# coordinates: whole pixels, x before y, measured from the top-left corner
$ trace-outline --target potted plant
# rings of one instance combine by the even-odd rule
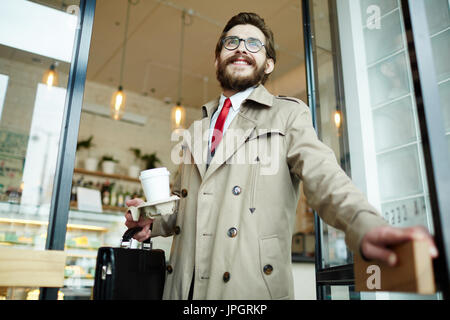
[[[155,152],[151,154],[146,154],[141,157],[141,158],[145,163],[145,170],[153,169],[156,168],[156,164],[158,163],[162,164],[161,163],[160,159],[156,156],[156,152]]]
[[[113,158],[114,157],[108,155],[104,155],[101,160],[100,163],[102,167],[102,171],[105,173],[110,174],[114,174],[115,168],[116,163],[117,163],[120,161]]]
[[[128,174],[130,177],[134,177],[136,178],[138,177],[141,170],[141,166],[139,165],[141,160],[141,150],[137,148],[131,148],[128,150],[132,151],[135,157],[135,161],[136,163],[130,166],[129,169]]]
[[[92,134],[88,139],[79,141],[77,144],[77,149],[76,147],[77,152],[81,150],[85,149],[88,151],[88,155],[86,159],[85,158],[84,166],[86,170],[92,171],[96,171],[98,166],[98,159],[90,156],[90,150],[94,145],[92,142],[93,138]]]

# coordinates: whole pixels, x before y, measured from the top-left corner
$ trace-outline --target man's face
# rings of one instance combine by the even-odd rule
[[[265,74],[271,73],[274,68],[273,60],[266,57],[266,50],[264,47],[259,51],[255,53],[248,51],[243,41],[241,41],[238,48],[230,51],[223,46],[219,57],[215,62],[217,78],[224,90],[228,90],[241,91],[260,83]],[[246,24],[244,25],[237,25],[228,31],[227,36],[236,36],[242,39],[253,38],[259,39],[265,45],[265,37],[261,30],[253,25]]]

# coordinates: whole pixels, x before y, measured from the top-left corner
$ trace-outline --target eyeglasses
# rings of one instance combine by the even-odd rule
[[[251,38],[243,39],[236,36],[227,36],[229,37],[225,37],[222,41],[223,44],[226,49],[231,51],[237,49],[240,45],[241,41],[244,41],[245,46],[247,50],[253,53],[256,53],[260,51],[264,46],[264,45],[260,40],[255,38]]]

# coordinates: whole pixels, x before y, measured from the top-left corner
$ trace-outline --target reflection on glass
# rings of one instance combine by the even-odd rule
[[[9,77],[7,75],[1,74],[0,75],[0,120],[1,120],[3,112],[4,101],[6,96],[6,92],[7,90]]]
[[[448,0],[436,0],[434,1],[425,1],[425,5],[428,22],[433,54],[435,68],[439,91],[447,142],[448,146],[448,151],[450,154],[450,60],[447,55],[450,51],[450,5]]]
[[[360,1],[361,9],[361,16],[365,18],[368,14],[368,9],[370,12],[370,7],[375,6],[380,9],[380,13],[382,16],[397,8],[398,4],[397,0],[362,0]]]
[[[449,29],[432,37],[431,41],[434,60],[434,65],[435,63],[437,82],[447,81],[450,77],[450,60],[447,54],[443,54],[450,52],[450,29]]]
[[[322,287],[323,296],[325,300],[360,300],[360,296],[364,293],[355,292],[355,290],[354,286],[350,286],[344,285],[334,286],[326,285]]]
[[[322,267],[326,268],[343,265],[347,264],[352,263],[352,254],[347,248],[345,241],[345,235],[343,232],[323,223],[321,223],[323,236],[322,242],[323,246],[322,251]]]
[[[327,2],[321,1],[313,1],[314,7],[314,14],[313,18],[314,30],[314,37],[317,47],[317,73],[318,81],[317,96],[318,100],[317,117],[318,133],[321,140],[332,149],[341,166],[346,170],[349,166],[348,151],[345,147],[347,138],[345,134],[346,130],[345,111],[336,98],[335,76],[333,48],[331,40],[332,36],[330,30],[330,20],[328,6]],[[341,231],[322,223],[322,268],[347,264],[352,262],[351,253],[347,248],[345,242],[345,234]]]
[[[364,28],[365,43],[366,47],[367,61],[370,64],[375,62],[380,59],[390,55],[402,49],[403,49],[402,32],[402,27],[398,9],[382,17],[380,21],[380,28],[375,28],[368,27]],[[390,33],[390,37],[386,37],[386,33]]]
[[[368,69],[369,76],[369,80],[371,91],[371,97],[372,107],[375,107],[381,104],[388,103],[397,98],[400,98],[410,93],[410,84],[408,70],[408,65],[406,61],[406,53],[402,52]]]
[[[425,1],[425,6],[427,17],[428,24],[430,35],[433,35],[444,30],[450,26],[450,13],[448,0],[434,0],[432,1]]]
[[[416,129],[412,105],[412,101],[410,96],[384,106],[373,111],[374,130],[376,151],[379,152],[387,149],[404,145],[417,140]]]
[[[377,157],[378,169],[380,187],[380,196],[382,201],[419,194],[423,192],[423,187],[418,152],[416,144],[411,146],[402,148],[382,154]]]
[[[73,22],[77,20],[76,16],[72,16],[64,11],[52,9],[47,6],[23,0],[0,0],[0,30],[9,30],[1,33],[0,40],[0,245],[16,249],[26,249],[44,250],[47,236],[48,220],[56,166],[68,76],[76,26]],[[9,288],[4,292],[0,292],[0,296],[9,299],[38,299],[39,288]],[[52,64],[59,64],[59,85],[55,76],[51,79],[52,87],[43,82],[43,76]],[[59,298],[64,295],[60,291]]]
[[[67,63],[71,62],[75,34],[77,21],[77,16],[39,4],[24,0],[2,0],[0,3],[0,30],[8,30],[8,32],[0,32],[0,44],[27,52],[55,59]]]
[[[450,81],[447,81],[439,85],[439,92],[441,99],[441,105],[443,113],[444,124],[446,132],[448,135],[450,132]]]

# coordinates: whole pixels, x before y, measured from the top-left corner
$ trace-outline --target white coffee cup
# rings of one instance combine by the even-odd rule
[[[146,199],[147,202],[154,202],[167,199],[170,197],[170,187],[169,178],[170,172],[164,167],[162,168],[158,168],[141,171],[139,178],[141,182]]]

